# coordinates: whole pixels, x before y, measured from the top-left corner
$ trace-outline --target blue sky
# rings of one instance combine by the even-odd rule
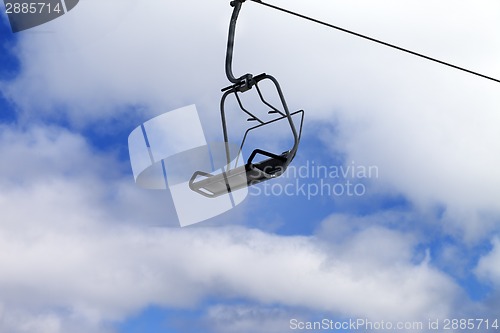
[[[250,189],[245,201],[230,211],[190,227],[180,228],[172,196],[168,191],[148,191],[135,186],[126,142],[133,129],[157,115],[195,103],[208,141],[221,140],[218,106],[221,88],[228,85],[224,73],[225,46],[231,9],[226,1],[190,3],[145,1],[139,5],[131,0],[109,1],[85,0],[63,17],[30,30],[12,34],[2,8],[0,31],[0,332],[80,333],[197,332],[217,333],[289,332],[291,318],[303,321],[365,319],[374,321],[413,322],[450,318],[484,318],[494,322],[500,311],[500,131],[500,85],[286,16],[249,2],[244,4],[238,25],[234,73],[264,71],[278,77],[291,108],[307,111],[301,146],[292,167],[323,166],[331,170],[375,167],[378,172],[370,177],[283,177]],[[464,2],[401,1],[302,2],[293,0],[277,4],[494,77],[500,77],[499,5],[496,1]],[[287,184],[313,189],[322,181],[331,185],[348,181],[363,188],[363,195],[331,195],[297,191],[289,195],[264,194],[266,190],[280,190]],[[175,136],[193,130],[192,124],[184,124]]]

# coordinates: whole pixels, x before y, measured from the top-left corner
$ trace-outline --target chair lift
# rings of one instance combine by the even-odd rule
[[[277,177],[283,174],[295,156],[299,145],[305,111],[301,110],[290,113],[280,86],[277,80],[272,76],[265,73],[255,76],[248,73],[236,79],[232,71],[232,62],[236,22],[242,5],[245,0],[230,1],[230,6],[234,7],[230,23],[225,64],[226,75],[232,85],[222,89],[223,94],[220,104],[221,117],[227,163],[227,168],[222,173],[214,174],[201,171],[195,171],[189,182],[190,189],[206,197],[212,198]],[[248,128],[244,134],[238,154],[242,151],[245,141],[249,132],[256,129],[284,119],[287,119],[293,138],[293,146],[288,150],[280,154],[273,153],[262,149],[255,148],[244,165],[231,167],[231,161],[235,160],[236,156],[231,156],[226,120],[225,104],[228,95],[234,95],[242,112],[249,116],[248,121],[257,121],[258,125]],[[255,87],[260,100],[265,106],[270,108],[268,115],[277,115],[274,119],[267,121],[262,120],[244,107],[239,95],[249,91]],[[273,105],[265,99],[258,83],[268,80],[273,84],[278,94],[281,103],[279,107]],[[300,113],[300,126],[297,132],[293,117]],[[257,155],[265,157],[263,161],[253,162]]]

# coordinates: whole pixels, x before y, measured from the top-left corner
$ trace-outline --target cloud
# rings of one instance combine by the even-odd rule
[[[81,322],[93,331],[105,331],[106,323],[119,321],[150,304],[178,308],[193,308],[210,295],[223,299],[244,299],[264,305],[278,304],[346,315],[399,318],[418,318],[432,314],[445,316],[451,312],[460,290],[449,278],[424,261],[413,263],[412,256],[415,240],[410,236],[382,227],[354,230],[345,240],[330,243],[315,236],[281,236],[243,227],[196,228],[180,229],[143,227],[139,221],[150,221],[140,215],[159,202],[150,203],[148,197],[121,193],[130,181],[114,171],[121,168],[120,162],[95,152],[82,137],[62,129],[40,127],[30,130],[4,129],[0,141],[0,152],[14,165],[2,167],[0,243],[0,303],[4,305],[2,325],[15,333],[32,329],[42,332],[63,332],[70,325]],[[121,211],[132,212],[127,206],[142,207],[132,216],[127,216]],[[172,217],[172,212],[164,212],[156,219]]]
[[[497,88],[487,83],[474,83],[462,81],[462,91],[471,91],[477,89],[481,93],[457,94],[461,90],[449,89],[446,83],[439,90],[444,99],[437,98],[432,91],[437,88],[426,88],[420,87],[418,100],[410,88],[398,94],[398,99],[405,95],[410,103],[394,103],[389,97],[385,102],[359,108],[355,119],[348,108],[338,111],[338,131],[337,135],[327,137],[328,142],[335,142],[335,148],[347,153],[346,160],[367,165],[377,165],[380,171],[379,183],[383,192],[392,189],[403,194],[417,206],[427,209],[433,209],[438,206],[445,207],[445,221],[453,234],[457,228],[468,239],[480,239],[490,231],[498,227],[498,217],[500,213],[496,199],[499,195],[500,174],[497,170],[500,161],[494,151],[498,151],[500,139],[495,126],[500,120],[496,111],[500,103],[496,92]],[[432,100],[435,105],[428,105]]]
[[[394,192],[403,194],[415,206],[428,211],[441,207],[445,210],[441,221],[449,234],[464,238],[470,242],[477,242],[499,227],[498,220],[500,213],[496,199],[499,195],[500,179],[498,154],[500,138],[496,126],[500,120],[497,110],[500,105],[498,84],[463,73],[442,67],[389,50],[383,50],[376,47],[361,47],[356,44],[349,47],[349,51],[360,50],[355,59],[358,66],[354,67],[354,62],[343,64],[344,72],[333,64],[343,80],[333,80],[330,86],[312,89],[317,98],[317,106],[322,112],[313,114],[318,123],[330,122],[334,127],[334,131],[324,131],[323,142],[333,153],[344,154],[347,163],[354,161],[363,165],[377,165],[380,171],[380,178],[374,183],[382,193]],[[493,39],[489,25],[498,23],[483,10],[470,14],[475,19],[483,16],[481,40],[472,43],[481,45],[475,54],[468,48],[446,37],[451,35],[451,24],[443,31],[436,27],[444,36],[431,36],[427,25],[419,27],[418,36],[427,36],[426,41],[447,40],[437,48],[431,45],[426,49],[424,41],[409,33],[407,40],[401,40],[399,44],[471,68],[499,77],[498,66],[486,55],[500,53],[500,46]],[[319,93],[327,95],[326,89],[331,90],[333,105],[320,105]],[[468,36],[480,34],[473,29],[468,31],[453,30],[453,35]],[[464,15],[465,7],[451,5],[456,11],[454,20]],[[444,48],[455,49],[456,53],[446,52]],[[400,32],[392,31],[392,35],[401,37]],[[370,50],[369,57],[361,50]],[[341,54],[348,52],[342,49],[336,53]]]
[[[259,323],[259,328],[263,331],[271,333],[278,332],[282,332],[288,328],[291,316],[290,312],[285,309],[270,307],[255,306],[238,304],[228,305],[219,304],[209,307],[206,312],[204,320],[207,326],[214,332],[222,333],[229,332],[234,333],[255,332],[256,328],[256,323]]]
[[[387,261],[379,259],[388,255],[384,250],[376,252],[374,247],[382,242],[378,237],[388,238],[385,231],[366,232],[348,243],[344,251],[328,253],[317,247],[314,239],[295,237],[279,237],[248,229],[162,230],[127,229],[118,226],[114,228],[93,228],[89,231],[70,230],[62,233],[50,228],[30,241],[11,234],[9,239],[2,237],[2,254],[15,260],[3,259],[0,264],[5,273],[2,277],[2,301],[9,307],[21,306],[38,309],[63,308],[73,316],[81,317],[91,323],[118,320],[150,304],[178,308],[195,307],[209,295],[225,298],[243,298],[263,304],[279,304],[360,317],[398,319],[420,319],[429,316],[445,316],[450,314],[458,290],[451,280],[425,263],[413,265],[402,258],[395,258],[394,264],[387,266]],[[376,259],[376,263],[368,264],[370,258]],[[366,239],[377,239],[367,244]]]
[[[495,286],[500,285],[500,271],[498,263],[500,262],[500,241],[498,238],[494,238],[492,242],[493,247],[491,251],[486,255],[482,257],[479,261],[475,271],[477,275],[483,279],[488,281]]]
[[[67,118],[75,125],[84,126],[90,122],[119,117],[124,110],[123,105],[144,104],[158,109],[149,112],[158,114],[172,108],[190,104],[194,94],[206,94],[204,87],[214,86],[212,79],[218,73],[213,52],[206,52],[214,47],[204,40],[214,41],[219,31],[213,21],[225,16],[224,10],[212,16],[201,15],[210,4],[198,3],[199,9],[194,11],[187,5],[164,2],[148,2],[138,6],[132,1],[89,1],[80,4],[78,8],[60,19],[36,28],[30,33],[20,34],[18,53],[23,65],[23,69],[16,81],[4,89],[25,112],[32,113],[35,109],[38,117]],[[214,30],[205,28],[203,37],[197,29],[205,24],[215,26]],[[221,60],[224,54],[224,35],[219,39]],[[188,14],[196,25],[183,19]],[[218,97],[216,84],[214,103]]]
[[[378,166],[381,174],[377,182],[382,192],[399,192],[423,209],[445,208],[444,222],[449,233],[477,241],[498,227],[499,210],[495,198],[499,197],[500,179],[498,154],[500,138],[495,124],[500,121],[497,110],[500,103],[497,84],[407,55],[273,11],[253,3],[245,3],[238,26],[234,65],[235,73],[267,71],[281,81],[291,109],[306,108],[308,122],[327,128],[333,123],[335,131],[319,131],[327,148],[361,164]],[[75,129],[105,121],[108,128],[123,118],[138,117],[144,120],[180,106],[197,103],[209,139],[221,140],[218,109],[219,88],[226,85],[223,70],[228,19],[231,10],[227,3],[200,2],[195,6],[166,2],[147,2],[139,6],[130,1],[106,1],[111,10],[103,10],[101,1],[89,0],[64,17],[43,26],[48,33],[22,34],[17,48],[23,70],[14,82],[3,85],[2,90],[18,105],[22,119],[68,119]],[[500,50],[494,31],[498,31],[497,2],[485,1],[485,7],[470,8],[466,3],[447,2],[437,6],[414,1],[404,5],[388,0],[376,6],[368,1],[355,8],[346,4],[327,5],[317,2],[305,6],[296,0],[286,4],[292,9],[494,76],[500,73],[496,55]],[[259,17],[260,23],[255,25],[254,17]],[[143,106],[131,110],[130,105]]]
[[[216,295],[221,304],[206,311],[216,329],[221,322],[243,332],[259,326],[258,319],[273,316],[274,305],[305,308],[345,316],[406,319],[446,316],[458,312],[464,299],[459,286],[426,258],[415,259],[420,235],[413,229],[396,228],[397,222],[407,222],[409,217],[389,214],[363,219],[349,215],[334,215],[324,221],[314,236],[283,236],[243,227],[192,228],[183,230],[145,227],[158,224],[175,225],[177,220],[168,194],[135,189],[128,165],[113,155],[96,152],[82,135],[54,126],[42,126],[39,121],[69,120],[73,129],[91,128],[102,121],[108,126],[125,117],[146,118],[188,104],[197,103],[210,131],[218,128],[218,89],[227,83],[222,72],[229,12],[228,3],[197,3],[149,2],[130,12],[132,1],[126,1],[110,19],[110,10],[97,10],[103,1],[87,0],[66,16],[43,27],[47,33],[23,33],[16,48],[23,68],[15,81],[1,84],[2,92],[15,102],[20,116],[18,128],[1,127],[0,202],[0,329],[10,332],[107,332],[106,326],[152,304],[175,308],[197,308],[205,298]],[[494,84],[449,70],[266,10],[246,2],[238,28],[235,73],[268,71],[279,79],[292,108],[305,107],[308,121],[318,127],[329,153],[339,153],[361,165],[376,165],[381,175],[374,184],[380,193],[403,193],[418,209],[445,207],[440,220],[449,234],[460,232],[468,239],[482,239],[498,227],[498,141],[498,88]],[[384,6],[365,1],[361,7],[345,4],[312,5],[294,1],[286,5],[356,30],[496,75],[500,70],[495,57],[500,48],[496,39],[498,3],[486,2],[490,10],[449,1],[439,4],[383,2]],[[479,262],[477,275],[496,284],[497,243],[493,251]],[[257,306],[230,307],[223,302],[239,298]],[[119,1],[108,1],[105,6],[117,6]],[[134,110],[132,117],[130,105],[143,106]]]

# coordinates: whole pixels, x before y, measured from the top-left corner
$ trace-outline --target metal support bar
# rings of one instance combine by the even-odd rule
[[[243,91],[250,89],[253,84],[253,75],[248,73],[238,78],[235,77],[232,70],[232,64],[234,45],[235,33],[237,20],[241,9],[242,3],[247,0],[235,0],[230,2],[230,5],[234,7],[230,23],[228,37],[225,66],[226,74],[229,81],[234,84],[240,86],[238,90]]]

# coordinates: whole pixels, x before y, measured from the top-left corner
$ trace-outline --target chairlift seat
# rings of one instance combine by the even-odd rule
[[[287,169],[287,163],[290,151],[284,152],[280,155],[276,155],[260,149],[255,149],[251,155],[248,161],[245,165],[214,175],[200,171],[195,172],[189,182],[190,189],[207,197],[213,198],[246,187],[251,186],[278,176],[282,174]],[[258,154],[270,157],[259,162],[253,163],[253,160]]]
[[[298,138],[293,148],[278,155],[261,149],[254,149],[244,166],[231,166],[229,155],[228,155],[226,171],[217,174],[213,174],[202,171],[195,171],[192,176],[189,182],[190,189],[206,197],[213,198],[247,187],[278,177],[284,173],[295,156],[298,142],[301,133],[304,114],[304,110],[299,110],[247,129],[244,135],[239,151],[241,152],[248,134],[251,131],[283,119],[291,119],[291,116],[300,115],[300,124]],[[258,154],[268,158],[255,162],[254,160]],[[227,139],[226,131],[224,131],[226,141]],[[230,154],[228,150],[226,145],[226,153]]]

